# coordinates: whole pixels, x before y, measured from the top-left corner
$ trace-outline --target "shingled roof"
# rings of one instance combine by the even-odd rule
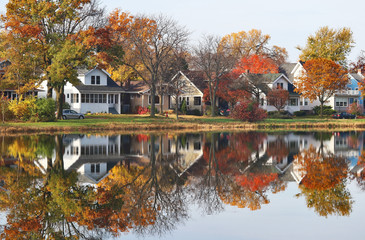
[[[85,85],[82,83],[81,82],[77,85],[74,87],[77,88],[81,93],[96,92],[123,92],[123,88],[121,87],[108,76],[107,79],[107,84],[106,86],[96,85]]]
[[[298,63],[286,63],[282,64],[279,68],[279,73],[283,73],[292,83],[294,80],[294,75],[291,73],[297,64]]]
[[[350,73],[351,76],[358,81],[364,81],[364,77],[357,73]]]

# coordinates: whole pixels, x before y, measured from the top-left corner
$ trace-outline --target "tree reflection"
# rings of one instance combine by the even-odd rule
[[[209,133],[193,138],[188,135],[144,135],[128,136],[121,155],[114,154],[110,159],[104,154],[105,162],[111,159],[114,167],[106,170],[101,181],[94,185],[80,184],[77,172],[67,170],[67,159],[65,155],[69,146],[69,138],[65,139],[62,135],[52,136],[24,136],[16,138],[2,138],[0,146],[2,157],[0,171],[1,186],[4,191],[0,191],[0,209],[7,212],[7,223],[0,236],[6,239],[53,239],[102,238],[111,234],[116,236],[123,232],[133,231],[141,235],[161,235],[173,230],[189,217],[189,204],[197,204],[204,214],[212,214],[223,210],[225,205],[257,210],[270,202],[269,196],[286,189],[285,175],[296,174],[301,193],[297,196],[304,196],[308,207],[313,209],[321,216],[337,215],[345,216],[350,214],[353,202],[346,186],[348,174],[348,164],[344,158],[328,153],[322,143],[316,150],[313,146],[301,152],[289,160],[288,155],[299,150],[292,138],[293,147],[284,136],[253,132],[242,133]],[[358,162],[359,167],[365,164],[365,152]],[[46,165],[39,167],[39,156],[45,159]],[[362,174],[356,176],[359,182],[364,179]],[[113,137],[114,147],[119,138]],[[131,152],[133,140],[136,144]],[[96,157],[89,153],[88,158]],[[4,167],[11,165],[16,167]]]
[[[2,209],[8,210],[7,220],[7,224],[1,236],[6,239],[63,239],[68,238],[73,239],[80,236],[85,238],[90,235],[78,225],[79,220],[83,215],[84,209],[91,206],[93,201],[92,196],[93,191],[87,187],[77,186],[77,177],[76,173],[65,173],[63,166],[63,149],[62,136],[58,135],[44,143],[52,145],[56,147],[56,158],[54,162],[48,160],[47,172],[42,182],[38,169],[35,164],[35,150],[32,143],[27,148],[25,140],[20,145],[16,140],[9,147],[9,154],[19,159],[17,169],[7,168],[2,168],[6,177],[7,189],[9,194],[2,193],[1,197]],[[40,142],[36,142],[41,150]]]
[[[295,162],[299,167],[299,171],[303,177],[300,183],[300,187],[301,193],[297,196],[304,196],[307,202],[307,206],[314,209],[320,216],[336,215],[343,216],[348,216],[351,211],[353,202],[350,193],[346,187],[346,181],[348,173],[347,163],[345,158],[336,156],[332,154],[323,155],[323,152],[317,151],[312,145],[307,149],[295,156]]]
[[[248,208],[252,210],[260,209],[262,204],[270,203],[265,192],[270,191],[274,193],[285,189],[285,183],[278,178],[278,174],[274,173],[265,173],[261,172],[264,159],[267,159],[265,155],[260,157],[260,147],[265,139],[267,134],[259,133],[239,133],[230,135],[219,139],[217,134],[211,134],[204,148],[204,158],[206,165],[206,170],[197,185],[199,189],[196,199],[207,214],[219,211],[223,209],[223,203],[242,208]],[[255,169],[259,171],[246,172],[247,169]]]

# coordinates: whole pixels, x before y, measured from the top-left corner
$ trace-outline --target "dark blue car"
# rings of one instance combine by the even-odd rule
[[[355,119],[356,117],[357,116],[349,113],[343,112],[341,113],[336,113],[332,115],[332,118],[339,119]]]

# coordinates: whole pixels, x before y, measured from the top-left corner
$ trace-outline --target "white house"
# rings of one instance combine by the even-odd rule
[[[90,70],[84,69],[78,70],[78,76],[79,82],[76,86],[68,82],[64,88],[65,102],[69,103],[72,109],[81,113],[110,113],[121,114],[121,93],[125,91],[111,79],[109,74],[103,69],[96,67]],[[38,97],[46,97],[47,93],[47,82],[43,81],[41,88],[44,90]],[[55,99],[55,95],[53,92],[53,96]]]

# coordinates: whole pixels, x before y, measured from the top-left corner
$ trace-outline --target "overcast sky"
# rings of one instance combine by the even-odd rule
[[[249,0],[186,0],[182,1],[170,0],[126,0],[122,1],[112,0],[100,0],[101,4],[110,12],[116,8],[135,14],[139,13],[150,14],[164,14],[173,18],[192,32],[191,43],[198,41],[202,34],[213,34],[221,36],[234,32],[243,31],[247,31],[254,28],[262,30],[263,33],[271,35],[270,45],[277,45],[281,47],[285,47],[289,53],[289,61],[298,61],[299,51],[294,48],[299,45],[304,46],[307,38],[310,34],[314,34],[320,27],[328,25],[333,28],[350,27],[353,33],[356,44],[349,57],[349,60],[355,60],[359,54],[361,50],[365,50],[365,17],[364,13],[365,5],[365,1],[359,0],[308,0],[304,1],[282,0]],[[0,0],[0,12],[5,12],[5,5],[8,1],[4,0]]]

